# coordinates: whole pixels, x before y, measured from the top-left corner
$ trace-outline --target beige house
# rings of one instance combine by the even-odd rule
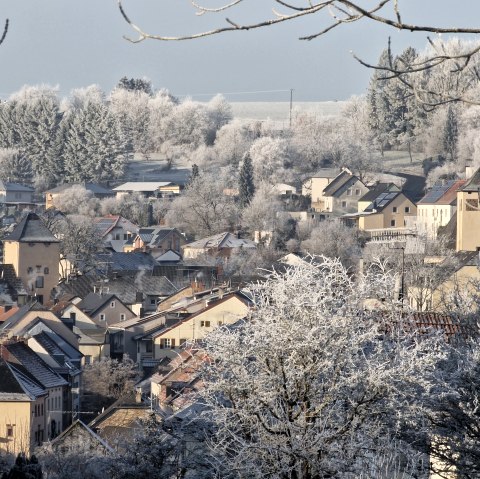
[[[31,454],[34,448],[41,444],[47,438],[45,428],[47,391],[25,373],[0,357],[0,455],[6,454],[14,456],[20,453]]]
[[[13,265],[16,275],[26,284],[29,295],[35,296],[38,302],[43,303],[48,301],[59,279],[60,242],[46,227],[38,216],[33,213],[28,213],[4,240],[4,263]]]
[[[457,192],[457,228],[456,251],[477,251],[480,247],[480,168],[473,175]]]
[[[160,359],[164,357],[175,357],[179,348],[188,342],[192,342],[201,340],[210,332],[219,326],[232,324],[248,316],[251,305],[250,299],[238,292],[228,294],[203,308],[199,311],[188,316],[184,319],[169,327],[162,328],[156,331],[138,338],[140,353],[145,352],[151,352],[151,359]]]
[[[89,293],[82,301],[77,304],[78,308],[85,313],[100,326],[105,327],[111,324],[132,319],[136,316],[115,294],[105,294]]]
[[[417,204],[417,232],[431,240],[435,240],[439,228],[447,225],[455,213],[457,208],[457,192],[466,182],[466,180],[451,180],[438,185],[434,185],[430,190]]]
[[[417,210],[416,205],[401,192],[397,191],[387,191],[377,196],[370,204],[370,205],[357,215],[358,219],[358,229],[366,231],[391,228],[404,228],[409,225],[408,220],[413,219],[416,215]]]
[[[369,189],[358,177],[354,175],[347,169],[343,169],[334,179],[328,177],[311,179],[311,194],[312,208],[318,212],[329,213],[338,216],[349,213],[357,212],[359,199],[367,193]]]

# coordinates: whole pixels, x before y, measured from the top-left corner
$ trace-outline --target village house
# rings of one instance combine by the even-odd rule
[[[210,303],[207,300],[204,307],[199,311],[189,315],[184,319],[168,327],[164,327],[136,338],[140,343],[140,353],[151,354],[151,359],[157,360],[166,357],[174,357],[177,353],[179,349],[187,343],[199,341],[205,338],[207,334],[217,327],[234,323],[248,316],[251,305],[251,301],[246,296],[239,292],[226,294],[226,295]]]
[[[68,193],[71,188],[75,186],[79,186],[84,188],[91,193],[94,198],[102,199],[115,196],[115,194],[112,190],[101,185],[94,183],[82,182],[80,183],[67,183],[48,190],[45,193],[45,206],[47,210],[56,207],[55,202],[59,198],[66,193]]]
[[[20,278],[27,287],[27,293],[41,303],[48,301],[58,282],[58,277],[60,254],[60,242],[47,228],[39,217],[33,213],[28,213],[20,222],[9,235],[4,238],[4,252],[3,263],[13,265],[17,278]]]
[[[124,183],[112,189],[118,197],[120,197],[134,193],[140,194],[146,198],[153,197],[153,198],[162,197],[169,197],[179,195],[183,187],[181,184],[169,181],[149,181],[145,182],[130,182]]]
[[[448,224],[457,210],[457,193],[460,188],[465,185],[466,180],[450,180],[433,186],[423,198],[417,203],[417,229],[419,234],[424,236],[431,241],[437,238],[438,229]]]
[[[247,250],[248,251],[254,251],[257,246],[255,242],[247,239],[238,238],[238,236],[228,232],[218,234],[189,243],[183,246],[183,255],[184,259],[194,259],[204,255],[208,255],[218,257],[229,258],[233,251]]]
[[[312,207],[316,212],[327,213],[336,216],[340,216],[344,214],[357,212],[358,208],[358,201],[369,189],[363,182],[348,169],[344,168],[339,174],[332,178],[330,169],[323,177],[313,177],[310,182],[304,186],[305,194],[310,188],[311,202]]]
[[[25,205],[31,206],[33,203],[33,199],[34,189],[30,187],[15,183],[7,182],[0,180],[0,204],[10,206],[20,206]]]
[[[117,252],[122,252],[125,245],[129,243],[138,234],[139,227],[125,218],[119,215],[107,215],[105,216],[95,218],[93,225],[96,233],[101,239],[104,245],[105,246]]]
[[[43,428],[45,432],[45,439],[54,437],[62,431],[69,423],[65,425],[64,418],[64,412],[68,404],[65,400],[69,392],[69,387],[68,382],[55,372],[32,350],[23,342],[6,343],[2,347],[2,358],[17,369],[24,372],[28,377],[40,386],[47,394],[44,410],[44,419]]]
[[[480,168],[457,190],[457,212],[456,219],[457,223],[456,234],[456,251],[477,251],[480,247],[480,179]]]
[[[109,325],[121,321],[125,321],[133,318],[135,315],[115,294],[107,293],[105,294],[89,293],[84,299],[77,304],[78,308],[79,309],[84,312],[98,324],[101,325]]]
[[[31,454],[35,447],[39,446],[47,437],[46,429],[47,401],[48,391],[31,378],[23,368],[17,367],[0,357],[0,453],[14,457],[20,453]]]
[[[140,228],[134,240],[132,245],[124,248],[124,251],[136,251],[149,252],[155,259],[170,251],[181,253],[181,249],[186,243],[185,237],[175,228],[159,227]]]

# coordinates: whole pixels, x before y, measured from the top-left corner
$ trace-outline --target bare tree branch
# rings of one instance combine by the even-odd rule
[[[8,31],[9,25],[9,19],[7,19],[6,18],[4,27],[3,32],[0,38],[0,45],[2,44],[6,37]]]

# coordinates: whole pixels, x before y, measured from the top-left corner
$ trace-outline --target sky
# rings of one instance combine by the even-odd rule
[[[391,36],[394,51],[398,52],[410,45],[420,50],[425,47],[427,35],[395,31],[368,21],[343,26],[311,42],[297,40],[300,36],[317,31],[328,23],[324,14],[254,31],[228,33],[198,40],[178,42],[162,42],[149,40],[135,45],[124,39],[124,35],[135,37],[135,33],[121,17],[115,0],[0,0],[0,23],[5,18],[10,18],[10,27],[6,40],[0,47],[0,98],[5,98],[25,85],[47,84],[58,87],[62,96],[67,96],[72,89],[97,84],[106,92],[110,91],[122,76],[149,78],[156,89],[166,88],[177,97],[191,96],[195,100],[206,101],[219,92],[230,101],[288,101],[293,88],[295,101],[315,101],[342,100],[365,92],[372,72],[353,60],[351,52],[374,64]],[[225,13],[196,16],[189,0],[124,0],[124,7],[132,20],[151,33],[179,35],[225,25],[225,16],[239,22],[271,16],[272,0],[244,0],[242,8]],[[447,26],[473,26],[480,16],[480,0],[400,0],[404,21]],[[220,0],[202,0],[207,5],[218,5]],[[361,0],[363,4],[372,4],[372,0]],[[298,6],[307,1],[293,0]]]

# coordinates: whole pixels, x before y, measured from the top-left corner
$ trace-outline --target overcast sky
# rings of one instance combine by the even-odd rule
[[[426,42],[426,34],[401,33],[367,22],[344,26],[312,42],[298,41],[299,36],[317,31],[325,22],[325,17],[307,18],[257,31],[235,32],[199,40],[167,43],[155,41],[132,44],[123,39],[123,35],[136,36],[119,14],[116,0],[0,0],[0,19],[10,17],[11,25],[7,38],[0,48],[0,97],[5,98],[25,84],[42,84],[58,85],[63,96],[72,89],[98,83],[108,93],[122,76],[135,77],[148,77],[156,88],[166,87],[176,96],[190,95],[197,100],[208,100],[213,94],[222,93],[231,101],[288,101],[288,91],[265,93],[236,93],[294,89],[296,101],[340,100],[364,92],[371,72],[359,65],[348,52],[353,51],[366,60],[375,62],[391,34],[393,47],[399,51],[410,44],[421,50]],[[125,0],[125,7],[132,20],[150,32],[170,35],[192,33],[207,28],[224,25],[225,13],[197,17],[188,0]],[[403,20],[446,25],[471,25],[480,21],[480,0],[399,0],[404,6]],[[244,8],[238,12],[230,11],[227,16],[237,21],[269,15],[272,0],[245,0]],[[211,5],[216,1],[203,0]]]

